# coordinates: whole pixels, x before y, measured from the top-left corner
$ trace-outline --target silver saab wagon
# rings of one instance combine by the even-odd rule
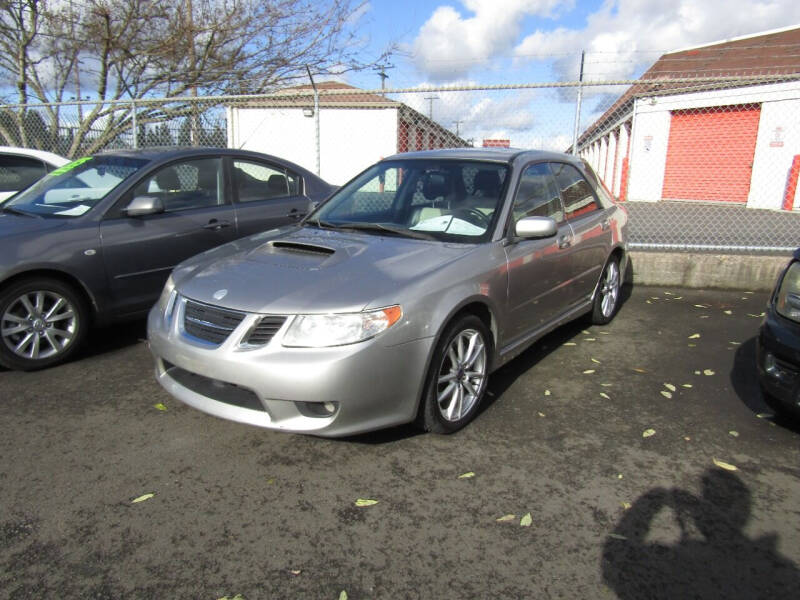
[[[353,179],[299,224],[275,229],[236,241],[189,259],[174,270],[148,320],[148,333],[159,383],[176,398],[211,415],[269,428],[328,436],[341,436],[415,421],[425,430],[446,433],[462,428],[475,415],[487,388],[489,375],[547,332],[586,313],[595,324],[609,323],[618,308],[621,281],[627,262],[625,237],[628,214],[614,203],[587,164],[569,155],[508,149],[460,149],[401,154],[382,160]]]

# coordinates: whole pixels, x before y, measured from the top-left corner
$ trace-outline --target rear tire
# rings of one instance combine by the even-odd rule
[[[30,371],[46,368],[66,361],[78,350],[85,338],[88,327],[88,312],[83,298],[72,286],[55,279],[37,277],[16,282],[0,292],[0,365],[10,369]]]
[[[464,315],[450,323],[444,331],[435,349],[429,368],[417,421],[418,425],[426,431],[444,434],[455,432],[463,427],[474,417],[486,392],[492,355],[492,338],[483,322],[475,315]]]
[[[604,268],[595,293],[591,315],[591,323],[598,325],[604,325],[610,322],[615,315],[619,307],[621,287],[621,282],[619,264],[619,260],[616,256],[612,256],[608,260]]]

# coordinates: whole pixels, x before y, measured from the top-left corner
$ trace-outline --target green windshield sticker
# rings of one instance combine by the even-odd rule
[[[93,157],[82,157],[59,168],[51,172],[51,175],[55,176],[63,174],[88,161]]]

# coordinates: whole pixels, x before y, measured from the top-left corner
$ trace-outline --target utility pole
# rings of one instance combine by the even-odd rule
[[[459,137],[460,133],[459,134],[460,130],[459,128],[460,124],[464,122],[463,120],[455,120],[454,123],[456,127],[456,136]]]
[[[424,99],[429,101],[429,120],[433,120],[432,114],[433,106],[433,101],[436,100],[441,99],[437,96],[428,96],[424,97]]]
[[[575,118],[573,135],[572,152],[573,155],[577,156],[578,152],[577,145],[581,110],[582,96],[583,91],[582,89],[582,85],[584,74],[584,67],[585,51],[582,51],[581,56],[579,79],[577,93],[576,111]]]
[[[394,68],[394,65],[387,63],[382,63],[377,65],[376,65],[375,69],[378,71],[378,75],[381,79],[381,90],[385,90],[385,81],[389,76],[385,70]]]

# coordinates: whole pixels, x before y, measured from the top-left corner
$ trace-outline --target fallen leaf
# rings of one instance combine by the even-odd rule
[[[651,297],[652,300],[658,300],[661,298],[659,297]]]
[[[585,341],[596,341],[596,338],[585,338]]]
[[[602,391],[599,395],[605,399],[610,400],[610,396],[603,392]]]
[[[669,399],[673,398],[672,397],[672,393],[671,392],[662,390],[660,393],[661,393],[661,395]]]
[[[562,345],[566,346],[576,346],[577,344],[573,342],[567,342]]]
[[[742,293],[749,295],[751,295],[755,293],[752,291],[745,291]]]
[[[467,479],[475,477],[475,473],[473,472],[467,472],[458,476],[458,479]]]
[[[340,591],[339,600],[348,600],[348,596],[345,590]]]
[[[645,438],[651,437],[651,436],[655,435],[656,431],[653,429],[647,429],[642,433],[642,437]]]
[[[728,315],[732,315],[732,311],[730,310],[726,310],[722,312],[724,312],[724,314]]]
[[[758,314],[750,314],[749,312],[747,316],[756,318],[760,318],[766,315],[765,314],[763,311],[762,313]]]
[[[297,569],[293,569],[289,571],[292,575],[297,576],[301,574],[302,572],[302,570]]]
[[[674,392],[676,391],[676,388],[673,384],[669,383],[664,383],[664,387],[666,387],[669,391]]]
[[[631,508],[631,503],[627,502],[622,502],[621,505],[623,508],[623,509],[627,510]]]
[[[664,292],[665,294],[666,295],[670,295],[670,296],[674,295],[674,294],[668,291]]]
[[[549,390],[545,390],[544,394],[545,396],[549,396],[551,395],[551,391],[548,389]]]
[[[167,406],[162,403],[158,403],[152,406],[155,408],[160,411],[168,411]]]
[[[532,518],[530,513],[528,513],[522,517],[520,521],[520,526],[524,527],[528,527],[531,526],[532,522]]]
[[[687,441],[691,441],[691,437],[687,436],[684,436],[684,440]]]
[[[516,515],[512,514],[508,514],[503,516],[496,519],[496,522],[508,522],[513,521],[516,519]]]
[[[695,375],[700,375],[701,373],[700,371],[696,370],[694,372]]]
[[[696,344],[691,343],[687,345],[691,348],[696,347]]]
[[[709,315],[702,315],[698,317],[701,319],[708,319],[709,317]]]
[[[756,416],[761,419],[769,419],[774,417],[774,415],[770,413],[758,413]]]
[[[673,300],[680,300],[684,297],[682,296],[676,296],[678,297],[674,297]]]
[[[647,373],[647,371],[643,369],[639,368],[633,368],[632,370],[638,373]]]
[[[684,388],[691,389],[693,387],[692,384],[688,384],[682,384],[683,389]]]
[[[538,415],[541,417],[545,417],[546,415],[544,413],[540,412],[538,412]]]
[[[588,369],[583,371],[583,374],[591,374],[595,373],[595,370],[593,369]]]
[[[699,333],[695,333],[691,335],[690,335],[688,339],[698,339],[701,337]]]
[[[360,507],[367,507],[372,506],[378,503],[379,502],[378,500],[370,499],[357,499],[355,502],[355,506]]]
[[[599,335],[610,335],[610,333],[605,331],[601,331],[600,333],[599,331]]]
[[[731,341],[727,342],[732,345],[736,346],[740,345],[740,342]]]
[[[710,307],[702,304],[695,304],[694,307],[701,308],[708,308]]]
[[[611,533],[607,536],[614,539],[622,540],[626,540],[629,539],[625,536],[613,533]]]
[[[729,471],[737,471],[738,469],[737,467],[733,465],[719,460],[715,458],[713,458],[713,462],[716,466]]]
[[[621,480],[622,478],[623,480],[623,474],[619,473],[621,474],[618,474],[617,478]]]
[[[587,330],[582,330],[582,334],[589,335],[590,335],[590,332]]]
[[[597,364],[602,364],[601,361],[598,360],[594,358],[591,358],[591,361]]]
[[[611,387],[614,385],[611,383],[601,383],[601,386],[604,387]]]
[[[703,372],[704,375],[708,376],[712,376],[716,373],[713,370],[709,369],[705,369]]]
[[[131,503],[139,503],[150,499],[154,497],[155,493],[149,493],[142,495],[132,500]]]
[[[734,430],[730,430],[732,431],[729,431],[729,434],[734,437],[739,437],[739,432]]]
[[[648,304],[652,304],[653,303],[649,300],[644,301]]]

